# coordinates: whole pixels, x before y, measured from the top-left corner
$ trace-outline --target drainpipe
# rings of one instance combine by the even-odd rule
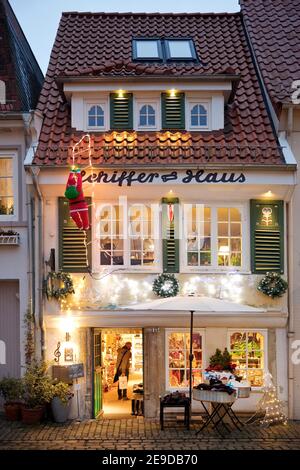
[[[32,315],[34,324],[34,328],[33,332],[34,336],[34,345],[35,343],[35,336],[36,314],[35,289],[35,262],[34,264],[35,257],[34,234],[34,201],[32,196],[28,190],[27,195],[27,209],[28,231],[27,243],[28,257],[28,264],[29,268],[28,275],[28,292],[30,292],[30,312]]]
[[[38,318],[40,332],[41,338],[40,340],[41,344],[41,357],[43,361],[45,358],[45,332],[43,314],[43,278],[44,270],[43,247],[43,197],[39,185],[37,176],[34,170],[29,166],[34,188],[38,198],[38,213],[37,217],[38,223],[38,238],[39,242],[38,247],[38,254],[37,252],[39,266],[38,269],[38,309],[39,313]]]
[[[292,344],[294,340],[294,310],[293,287],[293,283],[294,279],[293,272],[293,264],[294,260],[290,257],[292,250],[291,243],[287,243],[288,277],[289,281],[288,294],[288,310],[289,314],[288,319],[288,330],[287,334],[288,338],[288,417],[293,420],[294,412],[294,366],[291,360]],[[292,221],[292,204],[288,203],[287,214],[287,236],[290,237],[290,221]]]

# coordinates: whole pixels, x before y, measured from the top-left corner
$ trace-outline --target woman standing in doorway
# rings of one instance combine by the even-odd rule
[[[131,348],[132,346],[131,342],[126,342],[124,346],[123,347],[118,349],[117,361],[116,368],[116,376],[120,377],[121,376],[126,376],[128,382],[129,378],[129,374],[130,360],[132,356],[131,352]],[[128,400],[127,393],[127,389],[120,390],[119,385],[118,383],[118,398],[120,401],[123,397],[123,400]]]

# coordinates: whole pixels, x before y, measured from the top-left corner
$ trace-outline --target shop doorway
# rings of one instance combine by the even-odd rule
[[[101,413],[106,417],[125,417],[133,415],[143,415],[143,333],[142,329],[122,328],[112,328],[110,329],[101,329],[101,366],[102,382],[101,405],[102,408]],[[116,370],[117,358],[119,349],[129,342],[131,343],[131,356],[126,397],[119,399],[118,388],[118,382],[113,382]],[[97,373],[95,369],[94,383],[96,387],[97,381],[96,377]],[[98,415],[100,414],[98,409]]]

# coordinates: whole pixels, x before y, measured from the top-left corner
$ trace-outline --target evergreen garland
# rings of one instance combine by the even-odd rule
[[[47,299],[54,298],[58,300],[66,298],[70,294],[75,294],[74,288],[73,281],[70,274],[62,272],[49,272],[45,281],[44,287],[44,291],[46,295]]]
[[[279,273],[273,272],[267,272],[263,279],[262,278],[257,287],[257,290],[268,296],[272,298],[281,297],[286,291],[288,287],[288,283],[281,277]]]
[[[179,283],[177,279],[175,278],[174,274],[168,274],[165,273],[161,274],[154,280],[152,289],[153,291],[157,296],[166,298],[167,297],[173,297],[177,295],[179,291]]]

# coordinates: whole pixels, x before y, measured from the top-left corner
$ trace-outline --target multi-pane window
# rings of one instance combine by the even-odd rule
[[[99,241],[98,245],[100,253],[99,262],[99,266],[123,266],[128,269],[137,268],[156,268],[159,257],[157,246],[157,228],[154,229],[154,211],[151,206],[143,204],[119,205],[107,204],[96,207],[96,236]]]
[[[190,114],[190,126],[191,128],[196,127],[196,128],[203,127],[207,127],[208,125],[208,114],[207,107],[202,104],[196,104],[192,106]]]
[[[155,109],[152,105],[148,104],[145,104],[140,108],[139,113],[139,127],[154,127],[156,126],[156,122]]]
[[[113,265],[124,265],[124,245],[123,222],[123,213],[121,207],[117,205],[107,205],[102,207],[100,211],[99,224],[100,259],[100,265],[104,266]]]
[[[190,364],[189,360],[190,344],[190,333],[183,331],[167,331],[166,335],[167,353],[167,381],[166,379],[167,389],[173,389],[188,388],[189,384]],[[192,385],[195,386],[202,382],[203,362],[203,337],[201,333],[196,331],[192,336],[192,343],[194,359],[192,365]]]
[[[248,380],[253,387],[259,387],[263,386],[263,379],[266,361],[265,355],[267,351],[266,344],[266,333],[259,331],[253,331],[235,331],[230,333],[230,352],[232,355],[232,361],[236,366],[236,374],[244,379]]]
[[[188,266],[211,266],[211,209],[202,205],[190,205],[187,209],[187,243],[186,247],[187,251],[187,262]]]
[[[185,204],[184,209],[184,254],[185,258],[184,265],[189,268],[195,267],[219,269],[220,268],[235,268],[240,269],[243,265],[242,242],[242,232],[244,231],[242,225],[242,208],[234,207],[218,207],[214,205],[192,204]]]
[[[241,215],[239,208],[226,208],[217,208],[218,228],[218,266],[235,266],[240,267],[242,262],[242,238]]]
[[[14,186],[13,185],[13,158],[4,156],[4,157],[0,156],[0,216],[11,216],[15,214]]]
[[[130,266],[148,266],[154,264],[154,241],[152,237],[153,231],[152,227],[153,221],[152,219],[151,208],[142,204],[134,204],[129,209],[129,228],[130,250]]]
[[[105,123],[104,108],[102,105],[98,104],[88,105],[88,128],[104,128]]]
[[[208,99],[199,99],[188,96],[186,104],[187,110],[186,117],[187,115],[186,122],[186,128],[192,131],[201,130],[209,130],[211,127],[211,101]]]

